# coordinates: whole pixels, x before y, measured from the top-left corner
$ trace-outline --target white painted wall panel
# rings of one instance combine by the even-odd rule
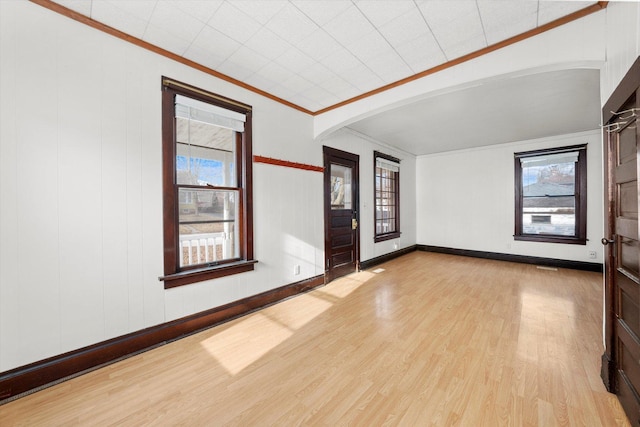
[[[121,108],[127,113],[124,125],[125,131],[126,156],[123,160],[126,166],[126,186],[122,189],[126,194],[126,225],[125,234],[127,242],[127,262],[125,271],[127,276],[127,300],[120,303],[127,306],[128,314],[127,330],[132,331],[141,329],[147,326],[144,320],[144,289],[143,268],[141,262],[143,251],[143,240],[142,225],[144,221],[143,216],[143,205],[142,194],[145,190],[143,186],[142,173],[142,163],[144,155],[142,147],[142,122],[139,118],[146,106],[146,102],[141,84],[144,77],[143,71],[146,55],[135,55],[134,51],[130,49],[123,50],[121,46],[115,46],[116,53],[121,52],[117,57],[110,60],[123,68],[126,74],[125,79],[124,93],[117,94],[121,101]]]
[[[61,316],[59,278],[59,208],[57,196],[59,173],[58,159],[59,155],[56,124],[58,113],[54,103],[57,89],[48,79],[41,77],[56,69],[42,64],[56,64],[56,38],[54,33],[46,40],[40,41],[24,39],[17,35],[15,41],[20,47],[16,48],[15,83],[17,88],[27,87],[28,90],[16,92],[15,105],[15,142],[17,149],[16,161],[18,193],[13,208],[17,214],[17,240],[11,245],[17,253],[18,280],[9,285],[15,287],[18,295],[18,317],[11,320],[17,324],[19,336],[30,338],[8,343],[9,360],[18,361],[25,356],[34,359],[45,357],[49,351],[60,351],[60,331],[57,327]],[[19,286],[26,282],[31,283],[29,287]],[[36,20],[34,26],[41,23]]]
[[[606,12],[606,52],[607,60],[601,78],[601,100],[604,105],[630,67],[640,54],[640,2],[609,2]]]
[[[18,212],[16,208],[20,191],[17,166],[18,152],[16,124],[17,113],[14,107],[17,98],[16,79],[16,54],[15,31],[11,31],[18,23],[9,17],[4,3],[0,3],[0,28],[8,29],[7,34],[0,32],[0,92],[0,128],[0,197],[0,265],[0,284],[13,284],[19,281],[17,242],[18,244]],[[19,319],[20,310],[18,302],[20,291],[18,286],[0,286],[0,366],[16,365],[20,361],[19,354],[13,346],[20,339],[20,327],[14,319]]]
[[[101,155],[102,189],[101,193],[102,241],[103,286],[104,298],[104,336],[116,336],[124,334],[129,331],[128,313],[129,309],[128,298],[127,273],[128,254],[127,237],[127,102],[114,87],[126,88],[127,77],[126,69],[120,61],[104,61],[102,68],[101,91],[100,96],[102,100],[101,113]],[[119,51],[116,46],[105,44],[99,53],[107,58],[117,58]],[[111,268],[111,266],[124,266],[121,268]],[[111,132],[103,132],[110,128]]]
[[[58,113],[57,121],[59,178],[57,190],[59,215],[60,287],[60,327],[62,351],[69,351],[100,339],[104,333],[104,317],[96,314],[103,312],[103,305],[102,222],[102,203],[103,179],[101,155],[101,133],[102,99],[101,95],[102,71],[100,40],[97,34],[91,33],[74,43],[69,43],[77,35],[71,26],[52,28],[52,33],[58,33],[57,57],[51,66],[57,69],[56,84],[58,94],[46,101],[50,109]]]
[[[160,94],[161,75],[168,76],[254,106],[254,154],[316,165],[321,165],[321,147],[312,140],[312,117],[89,28],[26,1],[2,2],[1,55],[1,139],[0,226],[2,231],[0,267],[0,372],[5,370],[214,307],[323,273],[322,173],[256,164],[255,169],[255,251],[259,261],[256,271],[169,290],[157,278],[163,274],[162,259],[161,116]],[[299,275],[293,275],[296,263],[302,267]]]
[[[602,262],[602,248],[600,241],[603,232],[602,167],[602,151],[599,131],[595,131],[549,138],[496,145],[477,149],[457,151],[417,157],[417,209],[418,215],[417,240],[420,244],[481,251],[591,262]],[[514,241],[514,153],[545,148],[575,145],[588,143],[588,176],[587,237],[589,241],[586,246],[518,241]],[[588,257],[589,251],[596,251],[599,257],[595,260]]]

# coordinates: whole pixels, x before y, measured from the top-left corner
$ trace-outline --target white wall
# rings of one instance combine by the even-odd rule
[[[0,372],[216,306],[323,273],[322,173],[258,164],[254,165],[255,256],[259,261],[255,271],[166,291],[157,277],[162,276],[161,79],[164,75],[254,106],[254,154],[321,166],[322,148],[312,140],[312,117],[147,51],[25,1],[0,2]],[[300,275],[293,274],[296,263],[302,267]]]
[[[337,132],[329,138],[318,142],[324,145],[359,155],[360,185],[360,257],[362,262],[416,244],[416,208],[415,197],[416,191],[415,156],[392,148],[346,129]],[[401,234],[400,238],[374,243],[374,182],[373,151],[379,151],[397,158],[401,160],[400,173],[400,222]]]
[[[603,106],[636,59],[640,56],[640,2],[609,2],[606,12],[606,62],[602,70],[601,79],[601,96]]]
[[[603,232],[602,167],[602,155],[600,130],[596,131],[492,146],[417,157],[417,243],[421,244],[480,251],[532,256],[591,262],[602,262],[602,248],[600,241]],[[587,208],[587,246],[519,241],[513,240],[515,199],[514,190],[514,152],[574,145],[588,143],[587,152],[588,187]],[[598,259],[589,259],[588,251],[597,251]]]

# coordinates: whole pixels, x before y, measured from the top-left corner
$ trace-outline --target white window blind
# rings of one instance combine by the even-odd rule
[[[558,153],[546,155],[541,155],[530,157],[521,157],[520,160],[523,167],[530,167],[545,166],[562,163],[574,163],[578,161],[578,151],[572,152]]]
[[[175,113],[177,117],[193,120],[218,126],[230,129],[239,132],[244,132],[244,124],[246,121],[246,117],[244,114],[229,110],[180,95],[176,95],[175,102]]]
[[[396,162],[379,157],[376,160],[376,167],[379,168],[384,168],[390,170],[394,172],[399,172],[400,164]]]

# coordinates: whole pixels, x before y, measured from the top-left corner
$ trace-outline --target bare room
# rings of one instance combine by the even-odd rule
[[[279,425],[589,426],[640,425],[640,242],[639,232],[640,1],[507,0],[0,0],[0,425]]]

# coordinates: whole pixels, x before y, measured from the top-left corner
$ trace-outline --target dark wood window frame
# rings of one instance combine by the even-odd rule
[[[514,153],[515,167],[515,227],[514,240],[554,243],[577,244],[586,245],[587,239],[586,235],[587,225],[587,144],[546,149],[524,152]],[[578,158],[575,169],[575,183],[574,187],[575,201],[575,236],[565,236],[548,234],[544,235],[536,234],[527,234],[523,232],[523,224],[522,220],[524,203],[523,199],[522,176],[522,167],[521,158],[524,158],[564,153],[566,152],[578,152]]]
[[[399,171],[395,173],[394,186],[393,193],[394,191],[395,199],[394,219],[395,231],[384,233],[377,233],[377,224],[379,220],[377,216],[377,208],[379,204],[378,197],[377,195],[379,191],[378,185],[377,162],[378,159],[384,159],[395,163],[400,164],[400,159],[374,150],[374,160],[373,162],[374,172],[373,176],[374,180],[374,242],[379,242],[397,238],[401,236],[400,225],[400,173]]]
[[[255,262],[253,255],[252,173],[252,107],[247,105],[197,88],[168,78],[162,77],[162,136],[163,158],[163,190],[164,276],[160,277],[166,289],[254,270]],[[236,172],[237,186],[240,190],[239,205],[239,257],[219,262],[180,267],[179,258],[182,252],[178,250],[179,242],[179,205],[178,186],[176,182],[176,157],[175,100],[177,94],[246,115],[245,131],[236,135]]]

